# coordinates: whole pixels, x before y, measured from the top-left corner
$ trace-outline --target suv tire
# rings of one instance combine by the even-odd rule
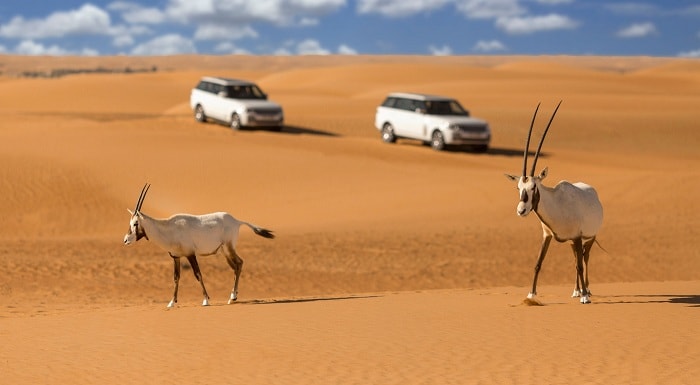
[[[237,113],[233,113],[231,117],[230,126],[231,129],[235,131],[237,131],[241,129],[241,121],[240,117]]]
[[[433,149],[437,151],[441,151],[445,149],[445,144],[444,137],[441,131],[437,130],[432,133],[430,144]]]
[[[202,123],[206,122],[207,118],[202,106],[201,105],[197,105],[195,109],[194,117],[196,121]]]
[[[396,135],[395,137],[393,126],[389,123],[385,123],[382,129],[382,140],[387,143],[392,143],[396,142]]]

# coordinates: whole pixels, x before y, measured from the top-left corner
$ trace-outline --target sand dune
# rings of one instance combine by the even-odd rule
[[[272,383],[692,383],[699,374],[693,359],[700,351],[695,329],[699,287],[698,216],[700,62],[683,59],[594,57],[222,57],[190,56],[167,57],[51,58],[0,56],[0,188],[2,277],[0,283],[0,371],[9,383],[98,383]],[[549,166],[549,185],[561,179],[587,181],[599,190],[606,217],[591,262],[593,305],[584,307],[569,297],[575,279],[570,246],[553,244],[540,277],[542,307],[524,306],[541,235],[536,217],[516,217],[517,192],[502,174],[519,172],[525,132],[536,103],[542,102],[539,131],[558,101],[565,100],[547,139],[539,167]],[[279,238],[270,241],[243,230],[238,250],[245,261],[238,305],[224,306],[234,275],[221,256],[199,260],[214,307],[202,308],[200,290],[190,271],[183,272],[178,309],[164,311],[172,289],[172,263],[165,253],[145,241],[127,248],[121,244],[131,208],[144,182],[153,184],[142,210],[154,216],[226,210],[238,217],[275,230]],[[476,116],[489,120],[494,136],[489,153],[437,152],[412,141],[384,145],[373,126],[374,109],[391,90],[454,95]],[[195,123],[188,105],[189,90],[202,74],[253,79],[285,107],[288,128],[279,133],[248,129],[234,133],[220,125]],[[23,78],[22,71],[99,67],[110,68],[157,68],[155,72],[71,75],[58,78]]]

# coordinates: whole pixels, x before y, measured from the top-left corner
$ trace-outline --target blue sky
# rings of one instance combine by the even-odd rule
[[[505,55],[565,54],[570,55],[632,55],[700,57],[700,0],[621,1],[587,0],[154,0],[117,1],[113,0],[3,0],[0,4],[0,53],[30,55],[164,55],[188,53],[213,54],[291,55],[322,54]]]

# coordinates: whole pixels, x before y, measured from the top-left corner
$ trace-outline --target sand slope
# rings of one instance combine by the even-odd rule
[[[557,57],[301,57],[37,58],[0,56],[0,208],[5,215],[0,224],[2,278],[0,284],[0,370],[9,382],[96,383],[116,382],[253,383],[690,383],[698,374],[692,359],[700,349],[694,328],[700,287],[697,216],[698,211],[700,64],[693,60],[655,58]],[[570,246],[553,244],[540,277],[542,307],[524,307],[541,234],[536,217],[516,217],[517,192],[502,173],[519,173],[524,136],[536,103],[542,102],[538,134],[558,101],[564,99],[537,167],[549,167],[549,185],[561,179],[586,181],[597,188],[605,209],[605,222],[591,260],[593,306],[581,306],[569,297],[575,276]],[[277,232],[272,242],[243,229],[238,249],[245,262],[238,305],[224,306],[234,275],[221,256],[199,260],[214,307],[200,308],[200,289],[188,269],[182,276],[179,309],[164,311],[172,290],[172,261],[163,251],[144,241],[129,247],[122,246],[128,215],[144,182],[153,184],[142,210],[154,216],[223,210]],[[425,92],[455,96],[476,116],[489,120],[494,136],[489,153],[436,152],[411,140],[385,145],[373,127],[373,112],[387,91]],[[281,134],[250,129],[234,133],[221,125],[195,123],[188,105],[189,90],[200,76],[210,74],[253,79],[285,107],[288,126]],[[83,74],[49,79],[16,77],[21,71],[102,67],[158,68],[156,72],[121,74]]]

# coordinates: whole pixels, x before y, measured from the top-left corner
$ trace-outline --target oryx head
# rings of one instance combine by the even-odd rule
[[[131,215],[129,225],[129,229],[128,233],[124,236],[124,244],[128,245],[139,240],[144,237],[148,238],[143,228],[140,223],[142,217],[140,211],[147,192],[150,187],[150,184],[146,183],[143,188],[135,206],[134,211],[127,209]]]
[[[536,210],[539,202],[539,186],[541,182],[547,175],[548,169],[545,167],[539,175],[534,175],[538,158],[540,154],[540,151],[548,130],[561,103],[560,101],[553,113],[542,135],[539,145],[537,149],[529,175],[527,173],[527,161],[529,149],[529,145],[533,127],[540,104],[538,104],[532,119],[527,138],[524,154],[522,176],[517,176],[506,174],[509,179],[513,181],[517,181],[517,187],[519,191],[520,200],[517,206],[517,214],[520,216],[527,216],[532,210]]]

